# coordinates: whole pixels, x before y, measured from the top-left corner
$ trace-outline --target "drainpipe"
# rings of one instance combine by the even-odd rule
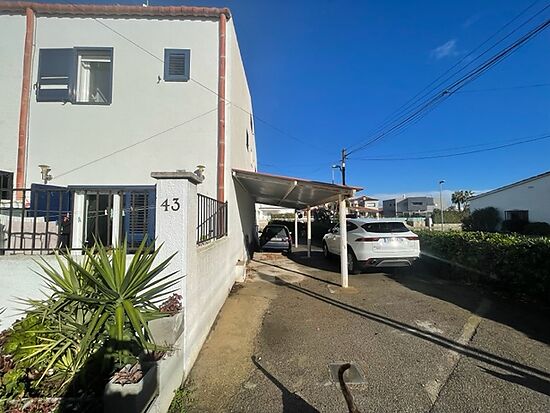
[[[16,174],[16,188],[24,188],[26,183],[27,140],[28,136],[29,107],[31,84],[31,74],[35,19],[35,12],[30,8],[26,8],[26,30],[25,35],[22,86],[20,105],[18,144]]]
[[[217,176],[217,197],[218,201],[223,202],[225,201],[224,183],[225,175],[225,103],[226,105],[225,94],[226,90],[225,86],[226,64],[226,27],[227,17],[225,13],[221,13],[219,19],[219,63],[218,86],[218,153]]]

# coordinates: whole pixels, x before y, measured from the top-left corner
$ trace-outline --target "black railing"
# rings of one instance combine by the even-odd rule
[[[197,237],[197,244],[201,244],[214,239],[218,239],[226,235],[227,235],[227,213],[228,207],[227,202],[221,202],[217,200],[198,193],[198,214]]]
[[[0,254],[17,253],[47,254],[55,250],[73,249],[78,250],[85,246],[90,246],[99,241],[106,246],[112,246],[118,241],[126,240],[129,253],[133,253],[145,238],[148,244],[155,242],[155,187],[129,187],[121,188],[103,187],[99,188],[87,187],[74,187],[68,188],[34,184],[28,189],[6,189],[1,191],[0,202]],[[76,218],[83,231],[75,230],[77,239],[73,239],[73,222]],[[74,201],[80,197],[79,203]]]
[[[70,222],[72,207],[72,194],[67,188],[57,187],[49,187],[45,185],[32,185],[31,188],[17,189],[2,189],[0,196],[0,255],[8,251],[16,252],[47,253],[55,249],[63,249],[70,246]]]

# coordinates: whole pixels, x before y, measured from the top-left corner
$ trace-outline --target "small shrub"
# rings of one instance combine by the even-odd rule
[[[473,211],[470,215],[465,217],[462,221],[462,226],[464,231],[472,231],[495,232],[501,220],[500,215],[497,209],[493,207],[489,207],[481,209]]]
[[[453,223],[461,223],[463,219],[470,215],[468,210],[459,211],[453,210],[447,210],[443,211],[443,215],[444,223],[450,224]],[[441,213],[439,209],[434,209],[432,216],[434,224],[441,224]]]

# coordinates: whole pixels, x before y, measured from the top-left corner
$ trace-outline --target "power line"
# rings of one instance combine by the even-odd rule
[[[464,145],[445,148],[434,149],[430,150],[412,152],[407,154],[397,155],[398,157],[407,157],[416,155],[431,154],[439,154],[459,150],[475,148],[484,147],[492,145],[499,145],[503,144],[516,142],[521,141],[535,137],[544,136],[545,134],[538,135],[524,136],[524,137],[505,140],[490,141],[482,143],[470,145]],[[396,156],[396,155],[379,155],[370,159],[383,159],[392,158]],[[353,159],[359,159],[357,158],[350,158]]]
[[[503,26],[502,26],[488,38],[474,49],[464,56],[457,62],[440,75],[411,98],[387,117],[380,126],[373,131],[372,134],[378,133],[380,131],[389,124],[397,117],[429,93],[437,88],[441,83],[435,86],[425,94],[421,96],[422,93],[428,89],[452,70],[466,60],[482,47],[495,37],[507,27],[519,18],[535,5],[540,0],[536,0],[532,3],[520,13]],[[455,72],[449,77],[444,80],[445,81],[459,73],[489,50],[502,42],[506,38],[503,38],[488,49],[482,54],[468,62],[461,68]],[[347,148],[350,150],[353,145]]]
[[[434,95],[428,100],[420,104],[412,111],[401,120],[386,131],[379,134],[364,144],[348,153],[348,155],[358,151],[362,150],[373,143],[383,138],[393,131],[403,128],[416,119],[423,117],[432,110],[435,106],[466,85],[476,79],[493,66],[506,58],[545,29],[550,25],[550,20],[546,20],[525,34],[508,46],[475,68],[459,79],[448,85]]]
[[[382,132],[385,128],[398,121],[398,117],[426,97],[440,86],[458,74],[475,61],[479,59],[518,30],[550,7],[550,3],[540,10],[523,23],[476,57],[469,61],[463,67],[459,69],[429,90],[424,95],[420,96],[424,91],[428,89],[438,81],[468,58],[492,39],[524,14],[538,2],[537,0],[525,9],[486,40],[470,52],[430,83],[403,105],[399,108],[377,128],[373,134],[381,133],[380,134],[386,135],[390,132]],[[358,151],[380,139],[374,138],[370,141],[356,149],[352,149],[349,153]],[[347,148],[350,149],[358,143]]]
[[[353,158],[354,160],[367,161],[398,161],[419,160],[436,159],[441,158],[445,158],[468,155],[501,149],[515,146],[528,143],[549,139],[550,137],[550,133],[545,135],[512,143],[500,145],[482,149],[448,154],[427,156],[415,157],[405,157],[383,158]]]
[[[57,178],[67,175],[83,168],[120,153],[166,133],[192,122],[209,114],[217,111],[217,107],[192,118],[173,126],[162,131],[158,132],[132,144],[116,150],[110,153],[83,164],[60,174],[54,177]]]
[[[237,104],[232,102],[225,98],[221,98],[218,93],[218,92],[192,77],[188,78],[196,84],[220,98],[226,103],[235,107],[262,123],[283,135],[284,135],[292,139],[305,145],[321,149],[321,148],[293,135],[274,125]],[[95,17],[91,18],[106,28],[116,34],[136,47],[153,58],[164,64],[164,60],[146,48]],[[65,3],[71,5],[76,8],[82,10],[78,5],[64,0],[60,0]]]
[[[520,85],[516,86],[504,87],[489,88],[479,89],[473,89],[455,92],[458,94],[473,93],[474,93],[509,90],[525,89],[534,88],[546,87],[550,87],[550,83],[539,83],[541,84]]]

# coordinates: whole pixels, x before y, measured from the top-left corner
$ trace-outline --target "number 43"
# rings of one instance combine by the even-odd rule
[[[161,203],[161,207],[163,207],[165,212],[167,212],[169,208],[173,211],[178,211],[180,208],[179,198],[173,198],[172,200],[172,204],[169,203],[168,199],[165,199],[164,202]]]

